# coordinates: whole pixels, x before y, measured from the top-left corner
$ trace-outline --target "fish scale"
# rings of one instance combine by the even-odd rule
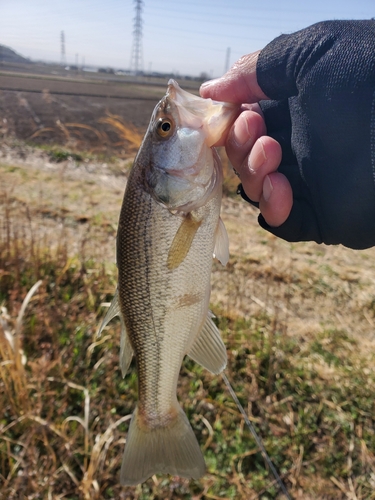
[[[188,288],[192,288],[192,269],[196,278],[200,277],[205,284],[204,293],[209,285],[214,240],[213,235],[215,228],[211,223],[210,212],[214,212],[211,217],[217,222],[220,208],[220,200],[218,196],[212,200],[200,211],[206,220],[205,226],[199,229],[204,234],[206,227],[212,231],[203,238],[197,238],[191,249],[184,266],[172,271],[168,270],[166,261],[168,250],[181,223],[179,218],[167,211],[146,192],[139,176],[135,175],[129,178],[127,190],[130,195],[125,197],[120,219],[117,259],[119,271],[119,295],[126,327],[135,352],[138,368],[140,410],[148,415],[148,408],[155,408],[158,415],[162,418],[168,413],[175,398],[177,379],[183,357],[188,350],[191,330],[197,330],[203,319],[207,304],[196,303],[187,308],[180,308],[186,324],[176,326],[180,331],[177,336],[175,328],[168,329],[166,322],[168,304],[174,317],[176,316],[174,308],[175,298],[186,292]],[[129,227],[148,227],[147,231],[130,231]],[[161,375],[161,356],[165,358],[166,367]],[[194,255],[199,255],[199,262],[194,262]],[[139,261],[140,254],[144,258]],[[162,347],[166,347],[161,355]]]

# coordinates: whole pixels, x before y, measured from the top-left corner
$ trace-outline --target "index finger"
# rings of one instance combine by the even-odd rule
[[[242,57],[231,67],[229,71],[220,78],[206,82],[201,86],[200,91],[201,96],[205,98],[211,98],[215,100],[242,104],[243,103],[253,103],[263,99],[268,99],[258,84],[256,73],[256,67],[260,50]]]

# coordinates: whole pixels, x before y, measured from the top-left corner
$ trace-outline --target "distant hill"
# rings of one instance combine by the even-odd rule
[[[28,59],[23,57],[15,52],[15,51],[8,47],[0,44],[0,62],[24,63],[28,63],[32,62]]]

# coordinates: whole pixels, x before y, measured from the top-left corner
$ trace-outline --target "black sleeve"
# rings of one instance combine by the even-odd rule
[[[375,244],[375,21],[331,21],[319,23],[291,35],[283,35],[274,40],[262,50],[258,59],[257,74],[258,82],[265,94],[273,100],[261,103],[267,126],[267,133],[281,143],[283,154],[279,171],[287,176],[292,186],[294,199],[291,214],[285,223],[277,228],[269,227],[260,214],[259,221],[262,226],[276,235],[289,241],[313,240],[319,243],[341,244],[356,249],[367,248]]]

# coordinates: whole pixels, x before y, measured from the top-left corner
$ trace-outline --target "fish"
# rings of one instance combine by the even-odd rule
[[[166,94],[155,107],[147,130],[130,172],[120,213],[116,245],[118,280],[116,292],[100,328],[100,332],[117,315],[121,322],[120,365],[124,378],[134,355],[136,359],[138,382],[138,400],[130,422],[121,469],[120,480],[122,485],[137,485],[157,473],[197,479],[205,474],[205,461],[194,432],[177,398],[177,381],[185,354],[214,374],[222,373],[227,363],[226,349],[209,308],[211,269],[214,255],[224,266],[230,257],[228,237],[220,215],[223,173],[219,156],[213,146],[229,129],[239,112],[237,105],[204,99],[181,89],[176,81],[170,79]]]

